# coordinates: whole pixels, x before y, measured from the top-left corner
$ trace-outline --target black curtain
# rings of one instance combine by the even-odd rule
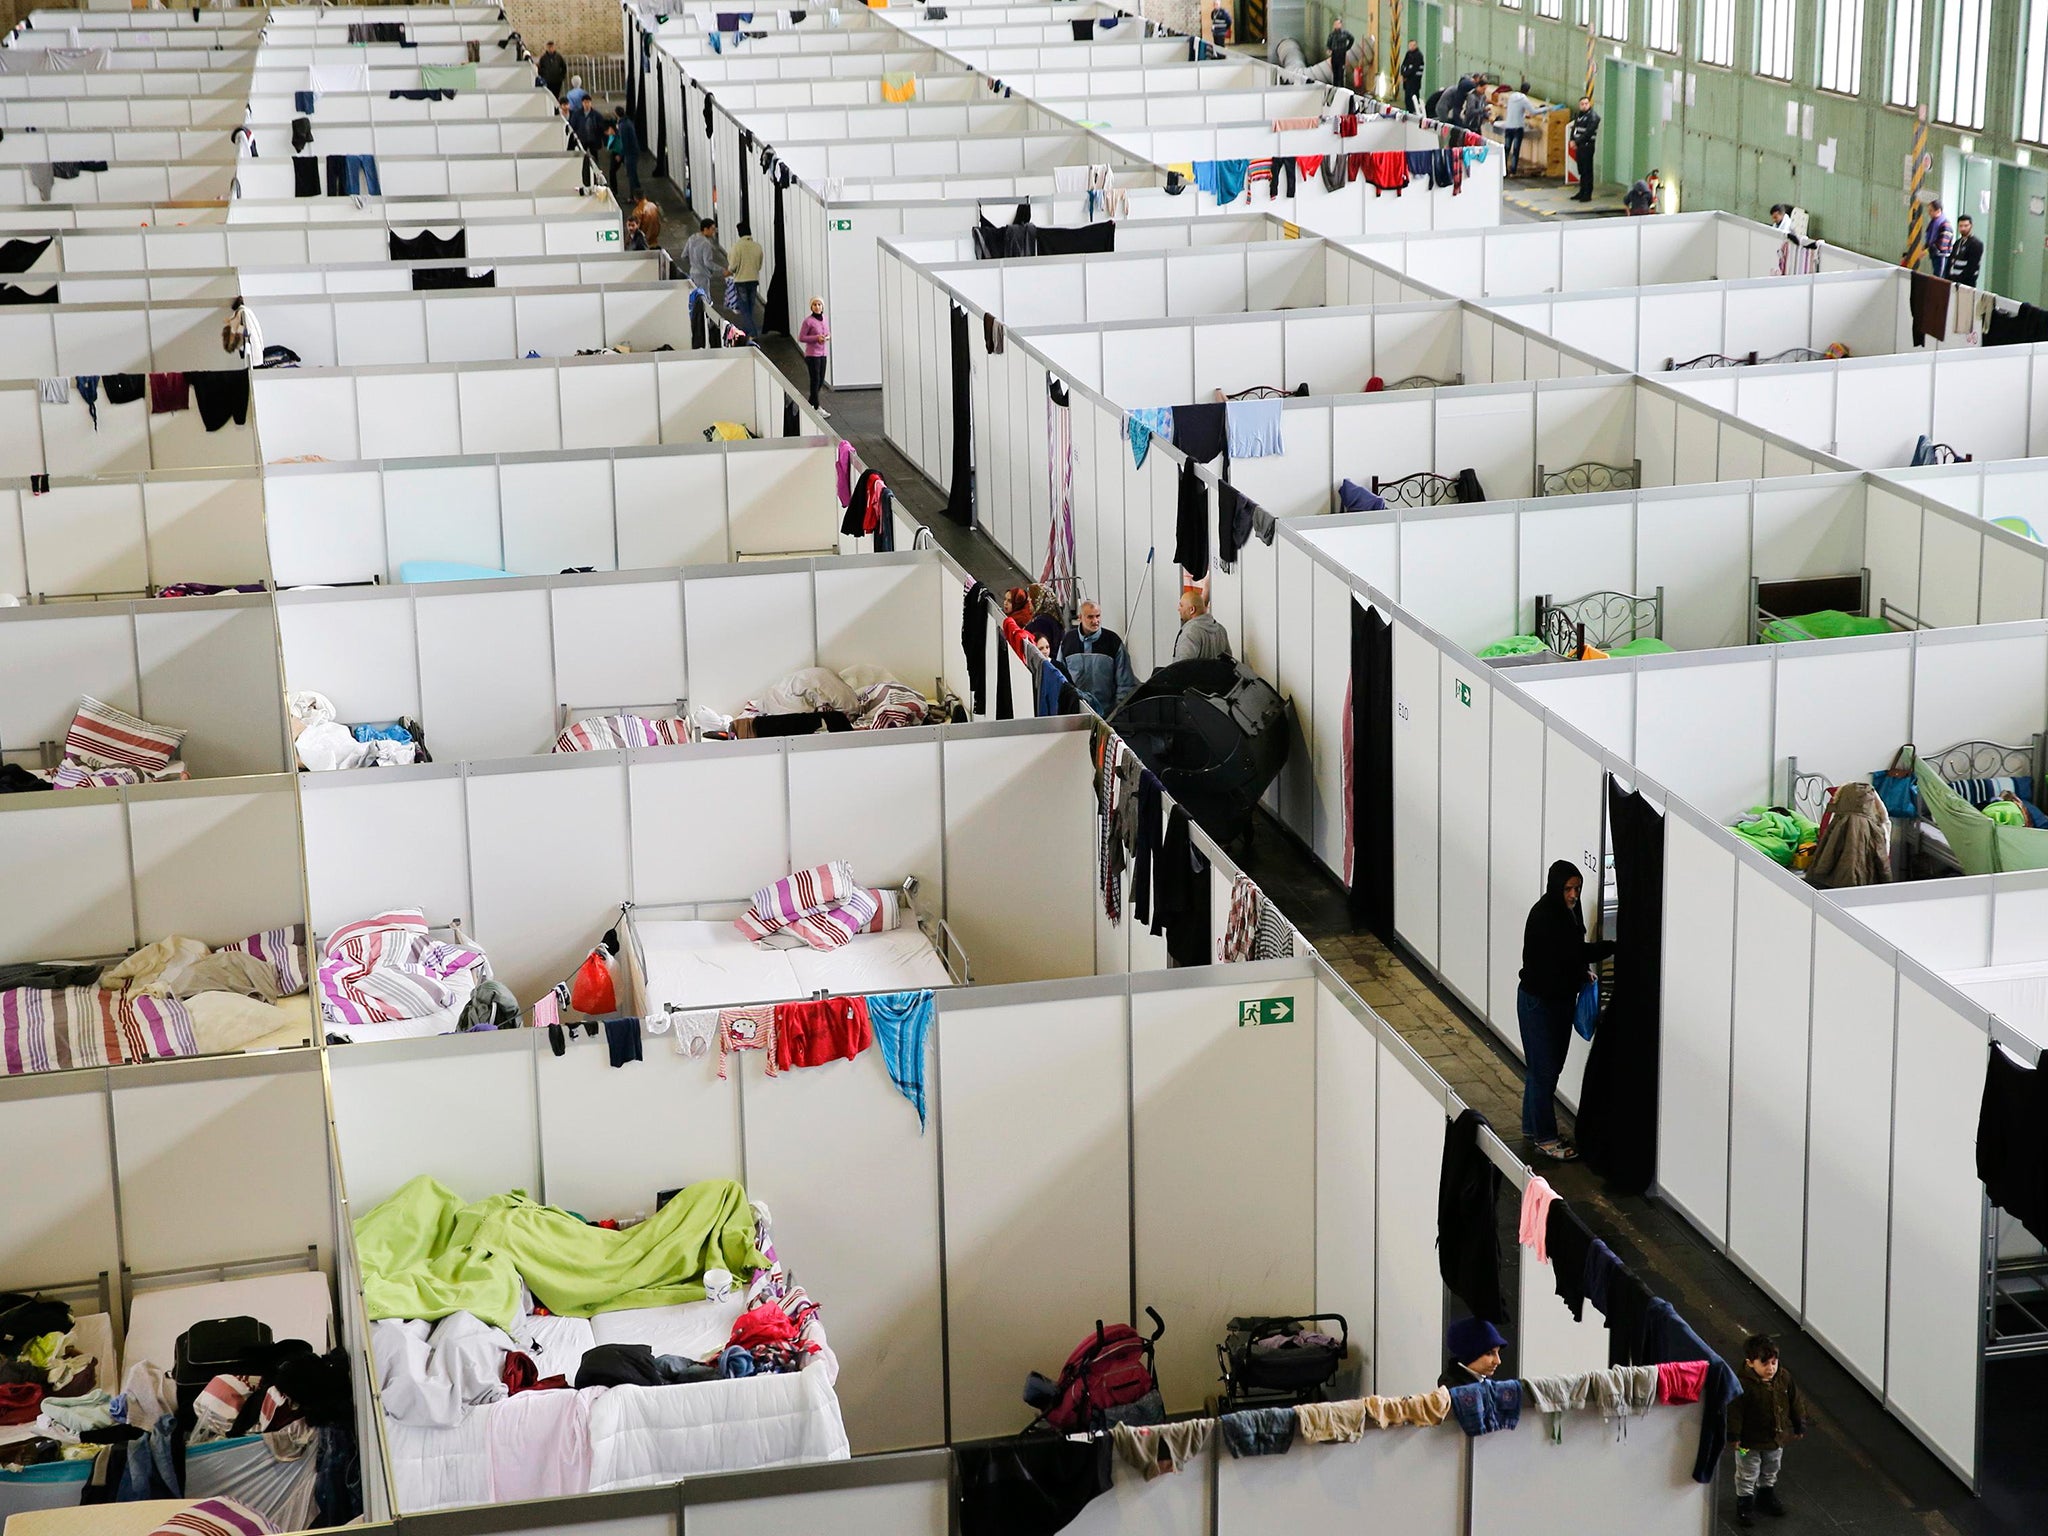
[[[654,81],[654,92],[656,127],[653,142],[654,155],[652,168],[654,176],[665,177],[669,174],[667,153],[666,95],[657,72]]]
[[[974,486],[972,462],[972,412],[968,317],[963,307],[955,303],[951,310],[950,343],[953,448],[950,492],[946,510],[949,517],[961,526],[972,526],[974,519]]]
[[[1623,792],[1610,775],[1608,782],[1608,823],[1617,887],[1614,986],[1589,1052],[1577,1124],[1577,1144],[1587,1164],[1621,1194],[1643,1194],[1653,1181],[1656,1167],[1664,888],[1664,819],[1638,792]]]
[[[1353,925],[1392,939],[1394,908],[1393,765],[1393,652],[1391,622],[1354,597],[1351,615],[1351,728],[1352,750],[1351,801],[1353,852],[1350,906]]]
[[[773,271],[769,281],[762,320],[762,330],[788,335],[793,333],[790,323],[789,310],[783,179],[779,174],[775,179],[772,241]]]
[[[1505,1325],[1511,1320],[1503,1289],[1497,1213],[1502,1176],[1479,1143],[1479,1132],[1490,1125],[1478,1111],[1468,1108],[1446,1124],[1441,1160],[1438,1205],[1438,1254],[1440,1274],[1445,1287],[1476,1317]]]

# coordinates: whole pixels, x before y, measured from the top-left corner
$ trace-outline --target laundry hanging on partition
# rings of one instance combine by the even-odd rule
[[[1046,554],[1038,579],[1065,604],[1073,598],[1077,556],[1073,501],[1073,448],[1069,389],[1055,377],[1048,375],[1047,434],[1051,523]]]

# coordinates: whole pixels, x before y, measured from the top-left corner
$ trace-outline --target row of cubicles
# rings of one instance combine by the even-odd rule
[[[33,766],[60,737],[80,695],[186,728],[187,781],[0,800],[0,959],[112,956],[173,932],[216,943],[302,920],[316,939],[373,910],[461,920],[522,999],[542,995],[629,903],[719,916],[792,866],[845,857],[878,884],[915,879],[968,958],[974,983],[942,993],[922,1131],[872,1059],[771,1084],[750,1067],[727,1082],[653,1049],[623,1072],[591,1044],[557,1059],[538,1033],[299,1047],[0,1078],[0,1146],[43,1171],[10,1210],[0,1284],[104,1292],[117,1320],[139,1290],[273,1264],[307,1262],[331,1278],[339,1339],[352,1357],[368,1517],[407,1514],[395,1497],[351,1219],[418,1173],[475,1198],[518,1186],[585,1211],[629,1212],[690,1178],[736,1176],[775,1207],[777,1241],[826,1307],[855,1458],[452,1516],[500,1530],[570,1523],[622,1536],[756,1530],[764,1519],[841,1532],[950,1528],[951,1461],[944,1447],[1020,1427],[1015,1387],[1095,1319],[1151,1304],[1174,1319],[1161,1373],[1176,1406],[1196,1407],[1228,1314],[1340,1310],[1349,1317],[1364,1390],[1421,1391],[1435,1378],[1446,1302],[1436,1272],[1434,1182],[1412,1147],[1433,1144],[1460,1105],[1306,946],[1293,959],[1169,971],[1163,947],[1097,881],[1091,732],[1079,720],[978,721],[885,734],[560,755],[546,749],[563,719],[602,708],[730,711],[791,668],[858,664],[965,693],[961,571],[934,550],[868,553],[838,533],[837,440],[756,352],[571,356],[620,339],[607,330],[635,266],[601,251],[618,212],[603,192],[524,200],[397,192],[325,217],[259,201],[164,213],[40,204],[0,213],[14,234],[52,238],[35,277],[143,284],[57,310],[5,389],[20,414],[0,489],[0,660],[31,683],[0,706],[0,754]],[[1651,1413],[1625,1447],[1591,1423],[1474,1443],[1447,1425],[1318,1456],[1314,1464],[1224,1465],[1150,1484],[1127,1474],[1073,1529],[1103,1532],[1334,1527],[1368,1497],[1428,1530],[1488,1530],[1535,1490],[1558,1501],[1603,1488],[1630,1528],[1697,1536],[1709,1499],[1689,1474],[1697,1414]],[[203,366],[230,294],[257,308],[268,342],[311,316],[302,364],[254,379],[249,420],[234,436],[70,419],[44,375]],[[87,12],[69,18],[156,68],[89,92],[12,91],[0,76],[0,115],[95,98],[127,79],[91,132],[175,125],[171,104],[250,90],[248,73],[180,68],[188,37],[212,43],[223,13]],[[266,12],[269,34],[249,43],[259,100],[289,101],[335,27],[366,20],[475,30],[488,59],[503,24],[490,7]],[[294,773],[286,690],[325,692],[344,720],[406,716],[422,722],[435,762],[330,773]],[[486,294],[412,295],[389,236],[462,222],[501,280]],[[1572,1324],[1533,1260],[1517,1270],[1525,1370],[1573,1371],[1604,1363],[1604,1335]],[[1255,1167],[1216,1139],[1217,1122],[1246,1112],[1285,1130]],[[373,124],[387,69],[369,69],[365,92],[323,91],[317,119]],[[461,582],[407,582],[411,561],[458,562],[506,574]],[[1235,867],[1199,837],[1211,864],[1212,925],[1219,934]],[[534,98],[523,65],[478,96],[496,108]],[[1288,1022],[1240,1027],[1246,999],[1290,999]],[[260,589],[207,597],[157,595],[177,582]],[[1489,1142],[1515,1199],[1526,1171]]]
[[[950,484],[964,429],[980,526],[1033,569],[1070,505],[1078,583],[1156,664],[1174,635],[1179,451],[1156,439],[1139,465],[1127,430],[1131,411],[1282,391],[1282,453],[1228,463],[1229,480],[1275,520],[1202,580],[1241,657],[1292,700],[1299,735],[1267,807],[1334,875],[1346,869],[1345,742],[1354,603],[1392,621],[1394,936],[1513,1050],[1521,921],[1554,858],[1581,863],[1612,909],[1607,787],[1637,790],[1663,809],[1666,871],[1657,1190],[1803,1324],[1960,1478],[1985,1478],[1986,1309],[2038,1249],[1992,1220],[1972,1157],[1990,1042],[2031,1064],[2048,1035],[2017,982],[1975,973],[2037,959],[1993,909],[2020,874],[1822,894],[1734,837],[1727,824],[1808,784],[1883,772],[1902,743],[2029,742],[2048,726],[2047,565],[2026,521],[2033,465],[1986,463],[2040,452],[2033,347],[1984,348],[1975,333],[1915,345],[1904,273],[1850,252],[1788,248],[1776,232],[1716,213],[1674,217],[1428,232],[1239,226],[1227,235],[1192,218],[1149,250],[980,262],[958,234],[886,240],[882,258],[885,418],[889,438],[933,480]],[[1628,600],[1629,635],[1656,635],[1672,653],[1502,669],[1476,654],[1585,594]],[[1884,625],[1868,639],[1754,645],[1776,582],[1818,582]],[[1072,467],[1050,462],[1048,383],[1065,386]],[[967,320],[965,413],[954,410],[952,325]],[[1386,510],[1342,513],[1346,480],[1388,499]],[[1098,103],[1112,91],[1062,82],[1061,99]],[[1575,1044],[1563,1090],[1576,1103],[1584,1048]],[[1222,461],[1194,471],[1213,497]]]

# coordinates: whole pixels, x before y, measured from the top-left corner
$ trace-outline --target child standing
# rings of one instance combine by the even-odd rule
[[[1744,1342],[1744,1363],[1738,1377],[1744,1393],[1730,1406],[1730,1436],[1734,1445],[1738,1525],[1752,1527],[1756,1510],[1781,1518],[1788,1512],[1775,1491],[1786,1443],[1805,1435],[1803,1407],[1797,1385],[1780,1360],[1778,1347],[1768,1335],[1753,1335]]]

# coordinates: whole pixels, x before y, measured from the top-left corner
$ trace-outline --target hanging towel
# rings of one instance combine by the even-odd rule
[[[310,90],[298,90],[293,93],[294,112],[309,115],[315,113],[317,102],[317,92]]]
[[[1193,179],[1200,190],[1210,193],[1219,206],[1231,204],[1243,193],[1249,170],[1249,161],[1244,159],[1199,161],[1193,163]]]
[[[151,414],[162,414],[188,409],[190,402],[190,390],[187,377],[183,372],[153,372],[148,375]],[[110,386],[109,397],[113,398]]]
[[[869,994],[867,1001],[869,1023],[892,1082],[918,1112],[921,1132],[927,1122],[926,1069],[927,1042],[935,1013],[934,993],[929,989],[888,994]]]
[[[132,373],[104,374],[102,378],[108,403],[112,405],[132,403],[142,398],[145,391],[145,375]]]
[[[1207,576],[1209,565],[1208,528],[1208,493],[1191,460],[1182,464],[1179,474],[1174,561],[1191,578],[1198,581]]]
[[[1224,451],[1226,443],[1226,423],[1225,406],[1220,403],[1182,405],[1173,407],[1173,443],[1190,459],[1199,463],[1209,463]]]
[[[420,67],[421,86],[426,89],[438,89],[454,91],[477,91],[477,66],[471,62],[459,65],[424,65]]]
[[[1297,1417],[1294,1407],[1253,1409],[1222,1415],[1218,1422],[1225,1444],[1233,1458],[1284,1455],[1292,1446],[1297,1426]]]
[[[1909,304],[1913,344],[1922,347],[1928,337],[1943,341],[1947,336],[1947,322],[1951,301],[1951,285],[1944,279],[1914,270],[1909,276]]]
[[[620,1068],[629,1063],[643,1060],[640,1022],[635,1018],[614,1018],[603,1021],[610,1064],[614,1068]]]
[[[65,404],[69,402],[70,394],[68,379],[61,377],[44,377],[38,381],[38,397],[42,402],[52,404]]]
[[[320,196],[321,191],[320,162],[316,156],[294,156],[292,162],[294,181],[294,196],[299,198]]]
[[[1229,401],[1225,406],[1227,448],[1232,461],[1278,455],[1283,452],[1282,433],[1283,401],[1276,399]]]
[[[1547,1238],[1550,1206],[1558,1198],[1555,1191],[1542,1176],[1532,1176],[1524,1188],[1519,1221],[1519,1243],[1533,1249],[1538,1263],[1548,1263]]]
[[[1127,416],[1127,431],[1134,459],[1134,468],[1142,468],[1152,441],[1156,439],[1168,442],[1173,441],[1173,409],[1169,408],[1139,408],[1131,410]]]

